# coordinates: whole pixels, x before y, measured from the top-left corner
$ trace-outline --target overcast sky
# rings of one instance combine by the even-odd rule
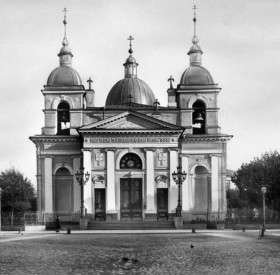
[[[267,151],[274,150],[280,151],[279,122],[280,110],[278,106],[280,102],[280,0],[207,0],[87,0],[64,1],[20,0],[0,0],[0,108],[1,112],[0,121],[1,130],[0,143],[0,170],[14,166],[24,173],[35,185],[36,163],[36,153],[35,146],[28,137],[40,133],[44,123],[43,109],[44,99],[41,92],[51,71],[59,65],[58,55],[63,37],[63,7],[69,10],[67,17],[67,35],[73,55],[73,67],[78,71],[85,86],[87,78],[92,76],[96,97],[96,106],[104,106],[107,95],[114,84],[124,77],[123,63],[128,56],[128,36],[133,35],[133,54],[139,64],[137,76],[149,85],[163,107],[167,105],[168,76],[172,75],[175,79],[174,86],[179,83],[181,75],[189,65],[189,57],[187,53],[192,44],[193,28],[193,5],[197,4],[197,32],[203,52],[202,65],[209,70],[214,80],[222,88],[218,99],[219,109],[219,123],[223,133],[235,135],[228,145],[228,169],[238,169],[241,164],[249,161]]]

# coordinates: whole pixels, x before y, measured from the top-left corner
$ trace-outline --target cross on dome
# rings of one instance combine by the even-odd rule
[[[126,39],[130,41],[130,45],[129,43],[130,48],[128,52],[131,54],[133,53],[132,47],[132,43],[131,45],[132,40],[134,40],[134,38],[130,35],[128,39]]]
[[[170,89],[174,89],[173,88],[172,82],[174,81],[174,77],[173,79],[172,74],[169,79],[167,81],[171,82],[170,83]]]

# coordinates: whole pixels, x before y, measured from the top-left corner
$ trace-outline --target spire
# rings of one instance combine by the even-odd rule
[[[193,45],[188,53],[189,56],[190,54],[190,64],[193,65],[201,65],[201,56],[203,53],[199,45],[198,44],[199,40],[196,33],[196,24],[197,20],[196,13],[197,8],[195,4],[193,8],[194,12],[194,16],[193,20],[194,24],[194,35],[192,39],[192,41]]]
[[[71,68],[72,64],[72,58],[73,56],[71,52],[71,49],[68,47],[69,43],[66,36],[66,27],[67,23],[66,12],[68,12],[68,11],[65,7],[63,11],[64,13],[64,18],[63,22],[64,26],[64,37],[62,43],[63,47],[61,49],[59,54],[58,55],[60,58],[60,65],[61,67],[70,66]]]
[[[131,36],[129,36],[128,40],[130,41],[129,46],[130,47],[128,51],[130,55],[129,56],[126,60],[126,63],[123,64],[125,68],[125,78],[133,77],[137,77],[137,68],[138,64],[135,59],[132,55],[133,52],[132,47],[132,40],[134,40],[135,39]]]

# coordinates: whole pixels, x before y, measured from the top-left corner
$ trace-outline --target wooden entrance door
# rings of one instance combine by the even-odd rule
[[[99,188],[101,189],[95,189],[95,220],[106,220],[106,209],[105,211],[106,200],[105,189],[103,188]]]
[[[120,203],[121,219],[126,220],[142,220],[142,179],[136,178],[127,178],[129,179],[123,178],[120,182],[120,193],[121,191],[120,197],[121,201]]]
[[[168,188],[158,188],[157,191],[157,218],[160,219],[168,219]]]

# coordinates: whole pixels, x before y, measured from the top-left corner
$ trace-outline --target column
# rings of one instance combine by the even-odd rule
[[[170,165],[169,163],[170,173],[169,178],[170,178],[169,197],[169,202],[168,200],[169,207],[168,211],[170,212],[168,213],[175,213],[176,208],[178,203],[178,187],[173,179],[172,174],[175,171],[177,174],[178,158],[178,154],[177,149],[174,148],[169,150],[169,157]]]
[[[48,213],[52,213],[53,211],[53,181],[52,160],[53,156],[45,156],[44,159],[44,184],[45,188],[44,189],[45,193],[44,194],[45,200],[44,211]]]
[[[218,212],[219,208],[219,156],[217,155],[210,155],[211,159],[211,195],[212,199],[211,200],[211,211],[214,212]]]
[[[146,210],[145,214],[156,214],[155,198],[156,194],[155,176],[154,169],[154,151],[156,150],[152,149],[149,148],[145,150],[146,152],[146,187],[147,185],[146,194]]]
[[[116,202],[115,185],[115,149],[109,149],[105,150],[107,154],[106,160],[107,170],[107,188],[106,197],[106,213],[116,213],[116,205],[115,200]]]
[[[183,172],[185,171],[187,174],[186,180],[182,183],[182,211],[189,211],[190,209],[190,202],[189,183],[189,169],[188,171],[189,163],[189,155],[183,154],[181,154],[180,157],[181,157],[182,171]]]
[[[37,160],[37,173],[36,177],[37,183],[37,211],[42,211],[42,157],[40,155],[40,150],[39,145],[36,145],[37,152],[36,156],[37,154],[36,162]]]
[[[71,157],[73,158],[73,170],[74,176],[73,193],[73,208],[74,212],[79,212],[81,209],[81,198],[80,194],[81,190],[80,183],[76,180],[75,173],[77,173],[79,170],[81,166],[81,156],[79,155]]]
[[[90,175],[89,179],[84,186],[84,204],[86,209],[86,213],[92,213],[92,191],[91,172],[91,150],[83,149],[83,165],[85,169],[84,168],[84,173],[87,173],[87,171]]]

